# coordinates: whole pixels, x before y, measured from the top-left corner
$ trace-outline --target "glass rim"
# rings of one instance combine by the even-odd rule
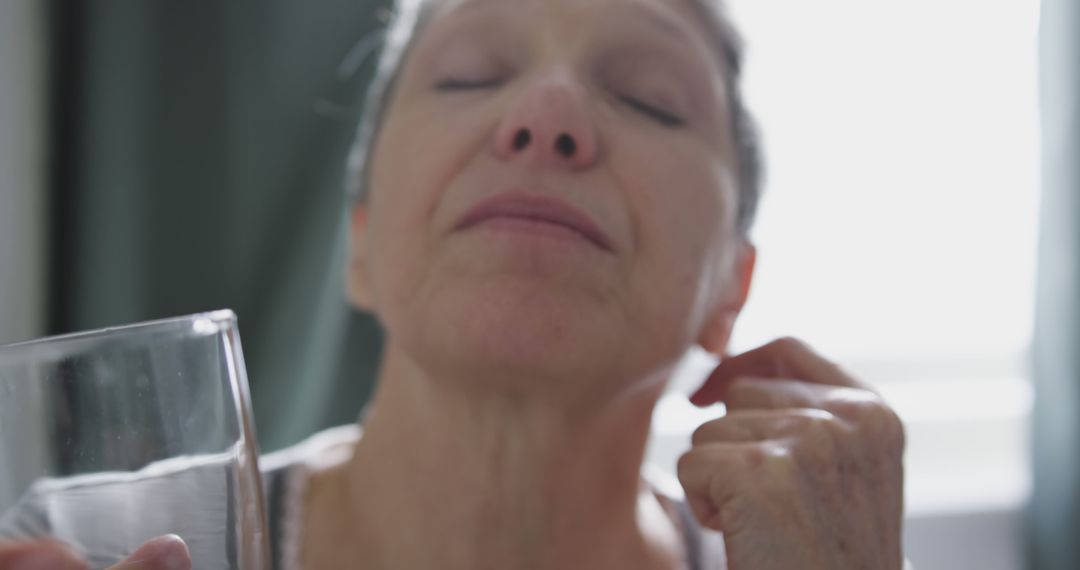
[[[219,332],[224,328],[234,324],[237,320],[235,312],[230,309],[221,309],[209,311],[137,322],[88,330],[41,337],[4,344],[0,344],[0,352],[4,352],[10,349],[21,349],[41,344],[49,344],[57,342],[92,340],[98,338],[141,332],[150,329],[164,328],[184,323],[191,323],[198,333],[205,334],[211,334]]]

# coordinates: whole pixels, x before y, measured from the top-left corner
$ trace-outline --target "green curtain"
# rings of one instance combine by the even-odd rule
[[[1034,372],[1036,399],[1033,421],[1034,492],[1031,509],[1031,559],[1034,570],[1074,569],[1080,566],[1080,0],[1043,0],[1041,12],[1041,93],[1043,156],[1043,193],[1034,352]]]
[[[380,0],[326,0],[316,3],[275,0],[255,2],[114,0],[91,2],[55,0],[51,6],[53,49],[52,278],[50,332],[57,333],[221,308],[232,308],[239,316],[261,447],[265,451],[288,445],[323,427],[354,421],[371,390],[380,344],[379,330],[371,318],[348,308],[343,292],[346,217],[342,186],[345,153],[355,130],[363,89],[373,67],[370,59],[354,70],[342,69],[355,45],[379,25],[376,15],[386,4]]]

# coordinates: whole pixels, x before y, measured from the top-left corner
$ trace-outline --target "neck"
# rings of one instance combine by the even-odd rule
[[[508,390],[479,389],[460,378],[432,377],[391,350],[380,377],[380,389],[364,425],[364,433],[345,475],[355,501],[352,508],[367,543],[364,552],[372,567],[418,568],[672,568],[676,531],[651,492],[641,481],[640,471],[653,409],[663,383],[627,394],[613,394],[602,406],[560,405],[554,397],[530,397],[521,378],[507,379]]]

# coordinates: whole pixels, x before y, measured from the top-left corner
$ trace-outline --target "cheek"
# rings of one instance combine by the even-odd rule
[[[378,313],[384,313],[394,297],[406,294],[403,288],[415,266],[423,262],[423,243],[427,240],[426,225],[421,223],[431,208],[437,163],[433,160],[416,161],[415,156],[435,157],[431,151],[433,140],[408,135],[415,130],[414,121],[396,116],[384,126],[378,141],[378,148],[371,171],[370,218],[369,234],[370,248],[368,271],[371,277],[374,309]]]
[[[670,327],[685,326],[684,334],[693,336],[712,299],[718,296],[721,283],[717,279],[728,256],[726,252],[734,250],[733,232],[736,197],[720,162],[696,146],[671,144],[659,149],[653,148],[649,160],[628,161],[626,174],[622,177],[633,202],[640,250],[635,282],[639,290],[637,294],[649,309],[651,318]]]
[[[635,191],[640,225],[643,235],[643,246],[648,246],[647,253],[659,263],[683,264],[698,268],[709,251],[729,230],[735,207],[734,197],[718,163],[697,149],[672,145],[653,154],[653,158],[647,161],[639,161],[640,168],[631,179],[639,186]]]
[[[437,217],[446,189],[464,163],[474,155],[479,139],[477,135],[469,136],[470,130],[459,124],[460,118],[448,119],[418,106],[417,108],[395,110],[391,121],[387,122],[380,136],[371,172],[370,231],[371,250],[369,268],[372,283],[374,311],[384,313],[393,307],[413,300],[423,285],[427,272],[433,265],[434,246],[439,243],[442,220]]]
[[[434,105],[417,102],[402,108],[395,108],[391,119],[385,125],[378,142],[378,150],[372,170],[373,198],[377,204],[386,204],[382,209],[391,217],[406,215],[423,218],[429,217],[441,199],[446,187],[486,140],[483,117],[462,113],[451,113]]]

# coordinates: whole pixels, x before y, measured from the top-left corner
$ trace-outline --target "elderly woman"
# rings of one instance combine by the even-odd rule
[[[693,344],[722,356],[750,286],[756,253],[747,236],[759,193],[757,148],[739,93],[740,48],[734,31],[715,0],[434,0],[402,3],[391,27],[356,149],[348,291],[353,304],[377,315],[387,339],[377,392],[362,426],[335,429],[264,460],[276,565],[283,568],[790,569],[900,569],[903,427],[877,395],[796,340],[784,339],[723,361],[691,400],[700,406],[724,401],[728,414],[699,427],[677,470],[686,497],[667,496],[641,472],[651,415],[678,361]],[[152,555],[181,552],[183,546],[167,538],[145,546],[140,567],[153,567]]]

